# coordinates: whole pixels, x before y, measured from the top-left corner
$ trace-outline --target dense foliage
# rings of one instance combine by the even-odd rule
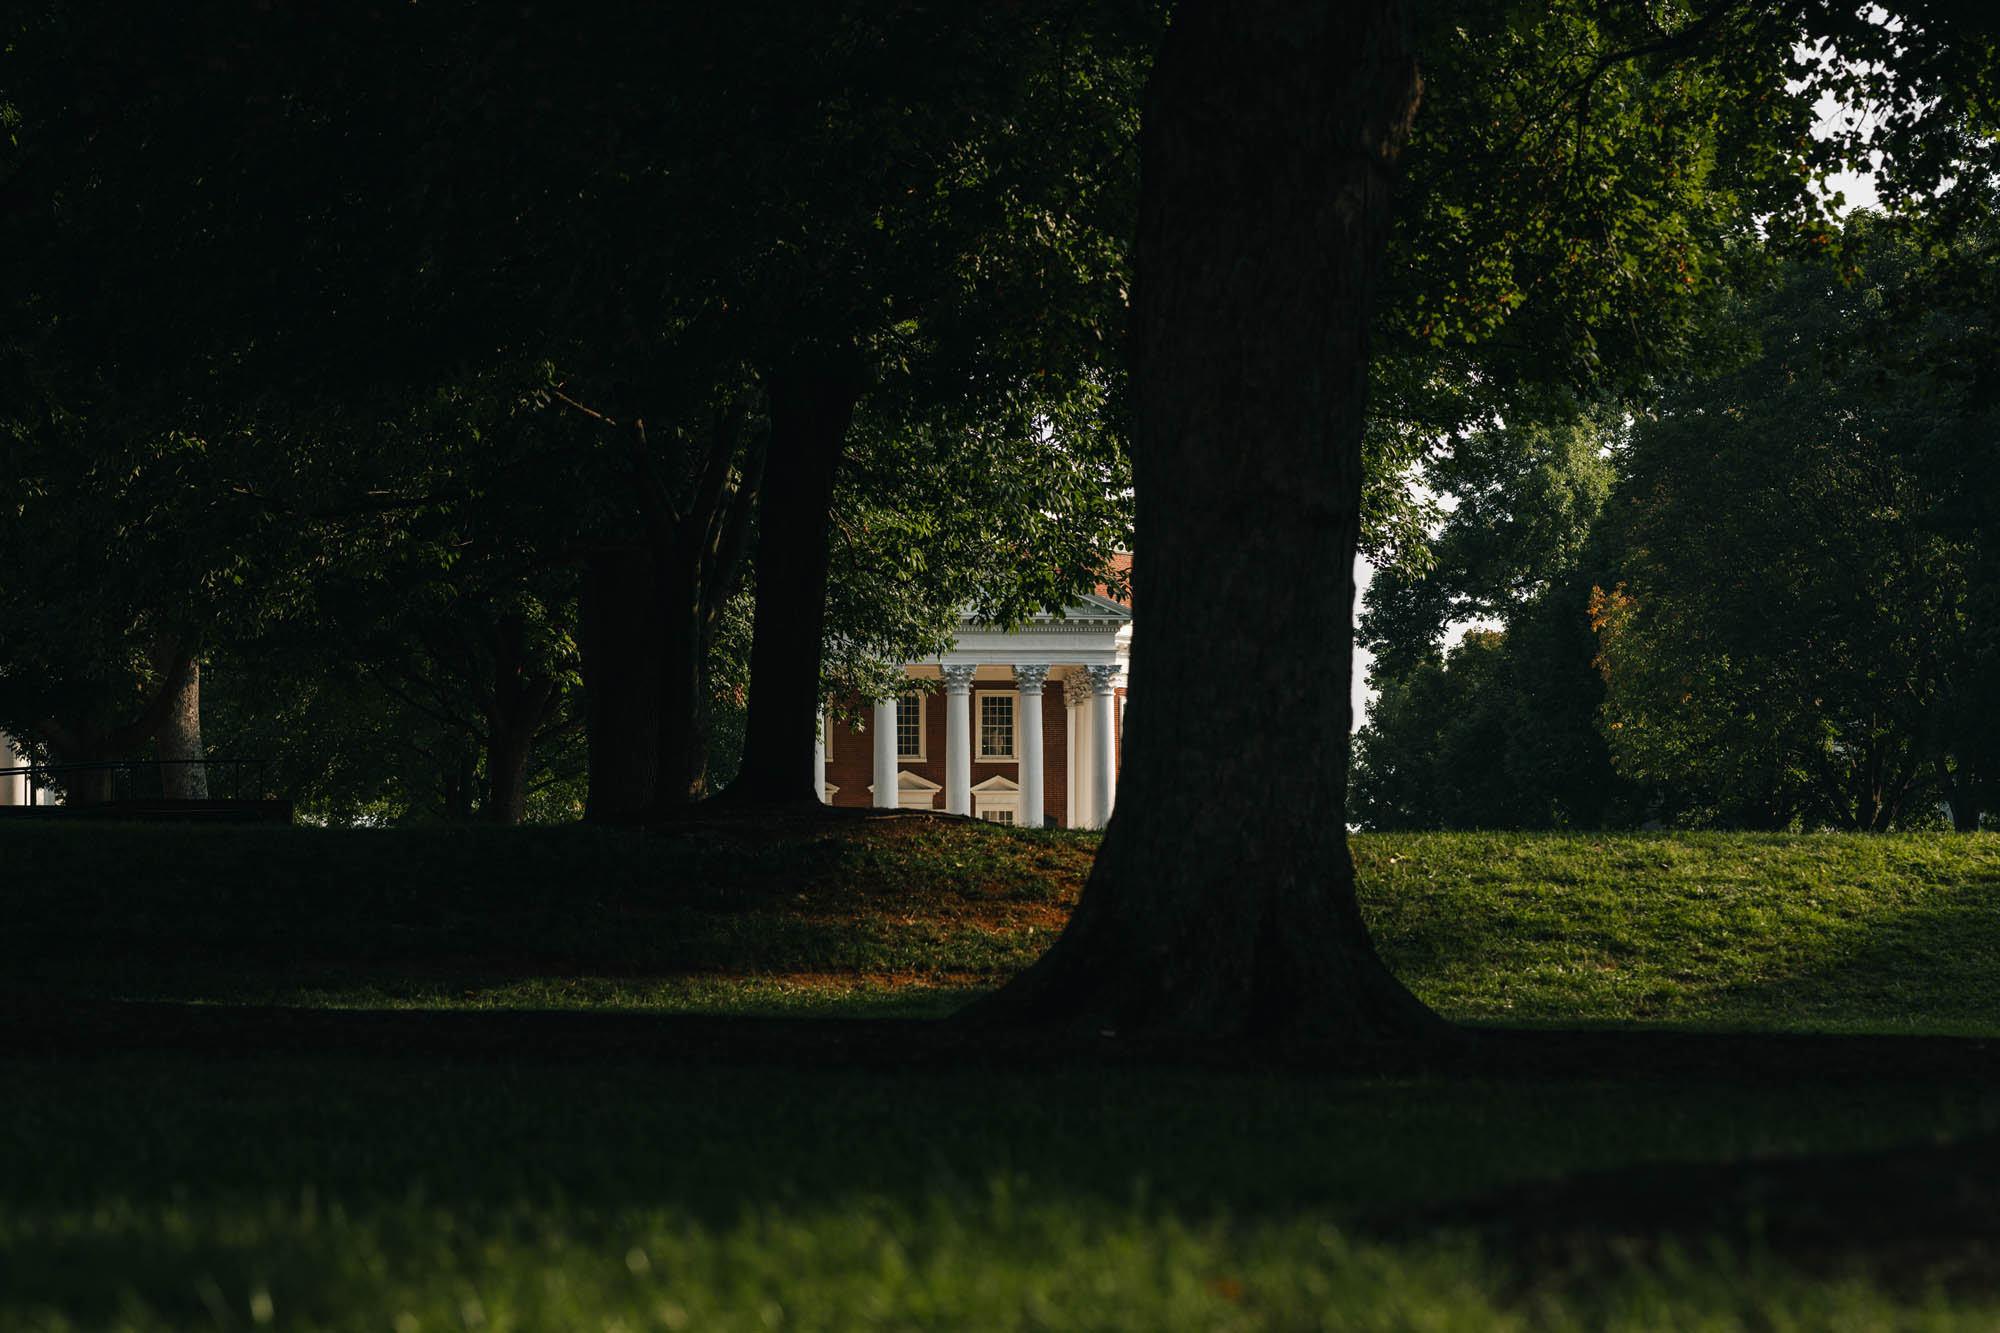
[[[1357,811],[1375,827],[1671,823],[1761,828],[1978,826],[1994,770],[1993,500],[1987,486],[1998,420],[1960,348],[1986,336],[1987,312],[1919,298],[1927,258],[1880,222],[1862,217],[1844,239],[1855,269],[1800,263],[1718,312],[1718,336],[1746,349],[1734,369],[1680,383],[1578,465],[1586,475],[1617,478],[1615,491],[1582,513],[1573,490],[1508,486],[1540,566],[1473,556],[1523,530],[1520,517],[1486,513],[1478,486],[1453,485],[1467,500],[1442,525],[1429,574],[1380,580],[1363,628],[1378,644],[1379,705],[1357,742]],[[1497,618],[1505,633],[1469,635],[1447,654],[1441,648],[1448,622]],[[1986,252],[1976,237],[1950,252],[1955,267]]]
[[[7,510],[0,574],[0,724],[38,757],[100,761],[145,753],[178,662],[207,662],[209,752],[271,757],[274,782],[325,816],[520,818],[536,791],[543,813],[581,810],[580,773],[627,765],[645,792],[697,796],[729,771],[745,695],[748,630],[763,602],[780,621],[801,613],[759,579],[758,511],[773,437],[772,386],[812,360],[845,364],[856,406],[833,522],[826,689],[865,686],[883,663],[933,651],[965,606],[1004,620],[1063,603],[1131,544],[1116,360],[1143,54],[1159,21],[1149,6],[1049,7],[967,22],[903,5],[794,6],[702,18],[638,4],[558,16],[548,8],[135,6],[23,5],[9,18],[0,77],[5,119],[0,425]]]
[[[862,1],[693,16],[671,8],[155,6],[100,0],[15,6],[0,49],[0,488],[0,724],[37,757],[93,761],[142,755],[199,666],[210,754],[270,757],[280,786],[329,818],[575,814],[585,800],[699,797],[733,772],[756,628],[825,604],[823,691],[870,690],[888,663],[934,650],[965,606],[1005,621],[1092,587],[1131,532],[1124,350],[1143,80],[1171,7],[1139,0],[1018,4],[976,13]],[[1578,571],[1576,544],[1602,491],[1589,451],[1691,368],[1742,365],[1708,312],[1776,253],[1841,251],[1817,183],[1866,155],[1897,225],[1977,233],[1994,130],[1992,34],[1937,5],[1903,4],[1897,20],[1820,2],[1775,6],[1431,5],[1414,19],[1425,82],[1374,319],[1361,543],[1390,570],[1367,629],[1385,664],[1386,719],[1442,688],[1438,633],[1468,615],[1505,621],[1504,671],[1478,671],[1486,735],[1506,735],[1504,801],[1477,820],[1609,819],[1648,764],[1572,722],[1592,686],[1570,611],[1527,609]],[[1913,258],[1878,321],[1869,364],[1971,406],[1996,395],[1986,251],[1960,244]],[[780,583],[768,547],[815,524],[761,523],[780,435],[773,386],[817,378],[838,387],[825,588]],[[1970,552],[1963,613],[1979,634],[1997,585],[1975,498],[1998,490],[1990,451],[1930,440],[1900,464],[1958,508],[1936,515],[1938,540]],[[1436,747],[1388,752],[1367,759],[1414,791],[1367,816],[1432,821],[1453,806]],[[1920,782],[1976,793],[1986,761],[1956,752],[1928,757]],[[1853,113],[1812,133],[1820,93]]]

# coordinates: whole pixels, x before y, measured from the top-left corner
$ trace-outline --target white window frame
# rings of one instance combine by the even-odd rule
[[[974,690],[972,707],[972,729],[973,763],[1019,763],[1021,710],[1019,692],[1015,690]],[[988,698],[1007,698],[1010,702],[1012,751],[1004,756],[985,753],[985,737],[983,725],[983,701]]]
[[[897,762],[923,763],[928,761],[927,750],[927,708],[928,692],[914,686],[899,695],[897,705]],[[912,695],[915,699],[917,747],[916,753],[905,753],[901,751],[901,729],[904,718],[904,710],[909,707]]]

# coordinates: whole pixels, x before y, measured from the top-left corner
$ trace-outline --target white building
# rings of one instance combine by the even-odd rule
[[[965,620],[951,649],[936,660],[905,665],[911,681],[936,682],[867,706],[865,731],[835,719],[824,729],[817,770],[822,798],[835,805],[938,810],[1023,826],[1102,827],[1115,803],[1132,630],[1132,609],[1108,597],[1087,595],[1060,617],[1042,613],[1010,632]]]

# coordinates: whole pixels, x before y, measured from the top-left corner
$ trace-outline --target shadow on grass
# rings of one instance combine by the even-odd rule
[[[2000,996],[2000,883],[1977,880],[1941,889],[1935,901],[1883,917],[1852,922],[1837,930],[1817,957],[1824,961],[1806,970],[1730,987],[1720,998],[1726,1009],[1747,1016],[1772,1016],[1808,1026],[1816,1019],[1851,1014],[1858,1009],[1914,1023],[1990,1023]]]
[[[15,989],[0,992],[0,1171],[12,1224],[0,1215],[0,1283],[20,1300],[56,1303],[87,1324],[115,1321],[114,1294],[85,1279],[97,1271],[189,1304],[178,1315],[208,1323],[196,1276],[237,1294],[264,1280],[338,1309],[345,1275],[321,1239],[338,1213],[342,1263],[449,1271],[501,1235],[534,1254],[558,1244],[621,1256],[647,1228],[753,1235],[762,1251],[873,1227],[906,1240],[938,1229],[1058,1262],[1065,1248],[1144,1218],[1186,1228],[1296,1228],[1372,1226],[1385,1236],[1477,1233],[1536,1256],[1590,1231],[1660,1233],[1679,1225],[1695,1174],[1654,1166],[1617,1184],[1633,1163],[1751,1161],[1749,1204],[1710,1180],[1700,1225],[1740,1233],[1794,1207],[1755,1184],[1756,1160],[1783,1154],[1849,1154],[1935,1135],[1965,1139],[2000,1128],[2000,1043],[1944,1039],[1786,1038],[1691,1033],[1482,1031],[1451,1047],[1359,1049],[1312,1043],[1215,1043],[992,1032],[950,1023],[746,1019],[550,1011],[365,1011],[91,1001]],[[1892,1200],[1849,1191],[1838,1206],[1921,1210],[1943,1167]],[[1521,1190],[1576,1172],[1588,1183],[1550,1203]],[[1832,1196],[1806,1190],[1796,1206],[1810,1212]],[[1842,1156],[1798,1169],[1840,1175]]]
[[[1292,1038],[1256,1040],[1020,1030],[925,1019],[785,1018],[534,1009],[340,1009],[108,1000],[18,986],[0,990],[0,1056],[73,1057],[172,1052],[198,1057],[255,1058],[278,1056],[569,1063],[639,1059],[676,1064],[828,1068],[893,1072],[942,1069],[1042,1071],[1075,1067],[1182,1069],[1359,1077],[1441,1077],[1510,1080],[1604,1079],[1641,1083],[1692,1079],[1727,1084],[1876,1081],[2000,1084],[2000,1038],[1743,1033],[1603,1026],[1572,1030],[1489,1027],[1459,1029],[1444,1041],[1371,1044]]]

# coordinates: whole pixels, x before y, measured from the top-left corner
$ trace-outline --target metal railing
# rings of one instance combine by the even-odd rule
[[[228,800],[263,799],[263,774],[267,760],[210,758],[187,760],[128,760],[59,764],[33,764],[0,768],[0,779],[26,777],[29,805],[47,804],[41,798],[42,792],[59,791],[75,804],[74,783],[62,780],[90,774],[109,774],[111,782],[101,798],[109,802],[166,799],[163,769],[171,767],[200,767],[208,770],[210,798]],[[227,794],[218,796],[217,770],[228,777]]]

